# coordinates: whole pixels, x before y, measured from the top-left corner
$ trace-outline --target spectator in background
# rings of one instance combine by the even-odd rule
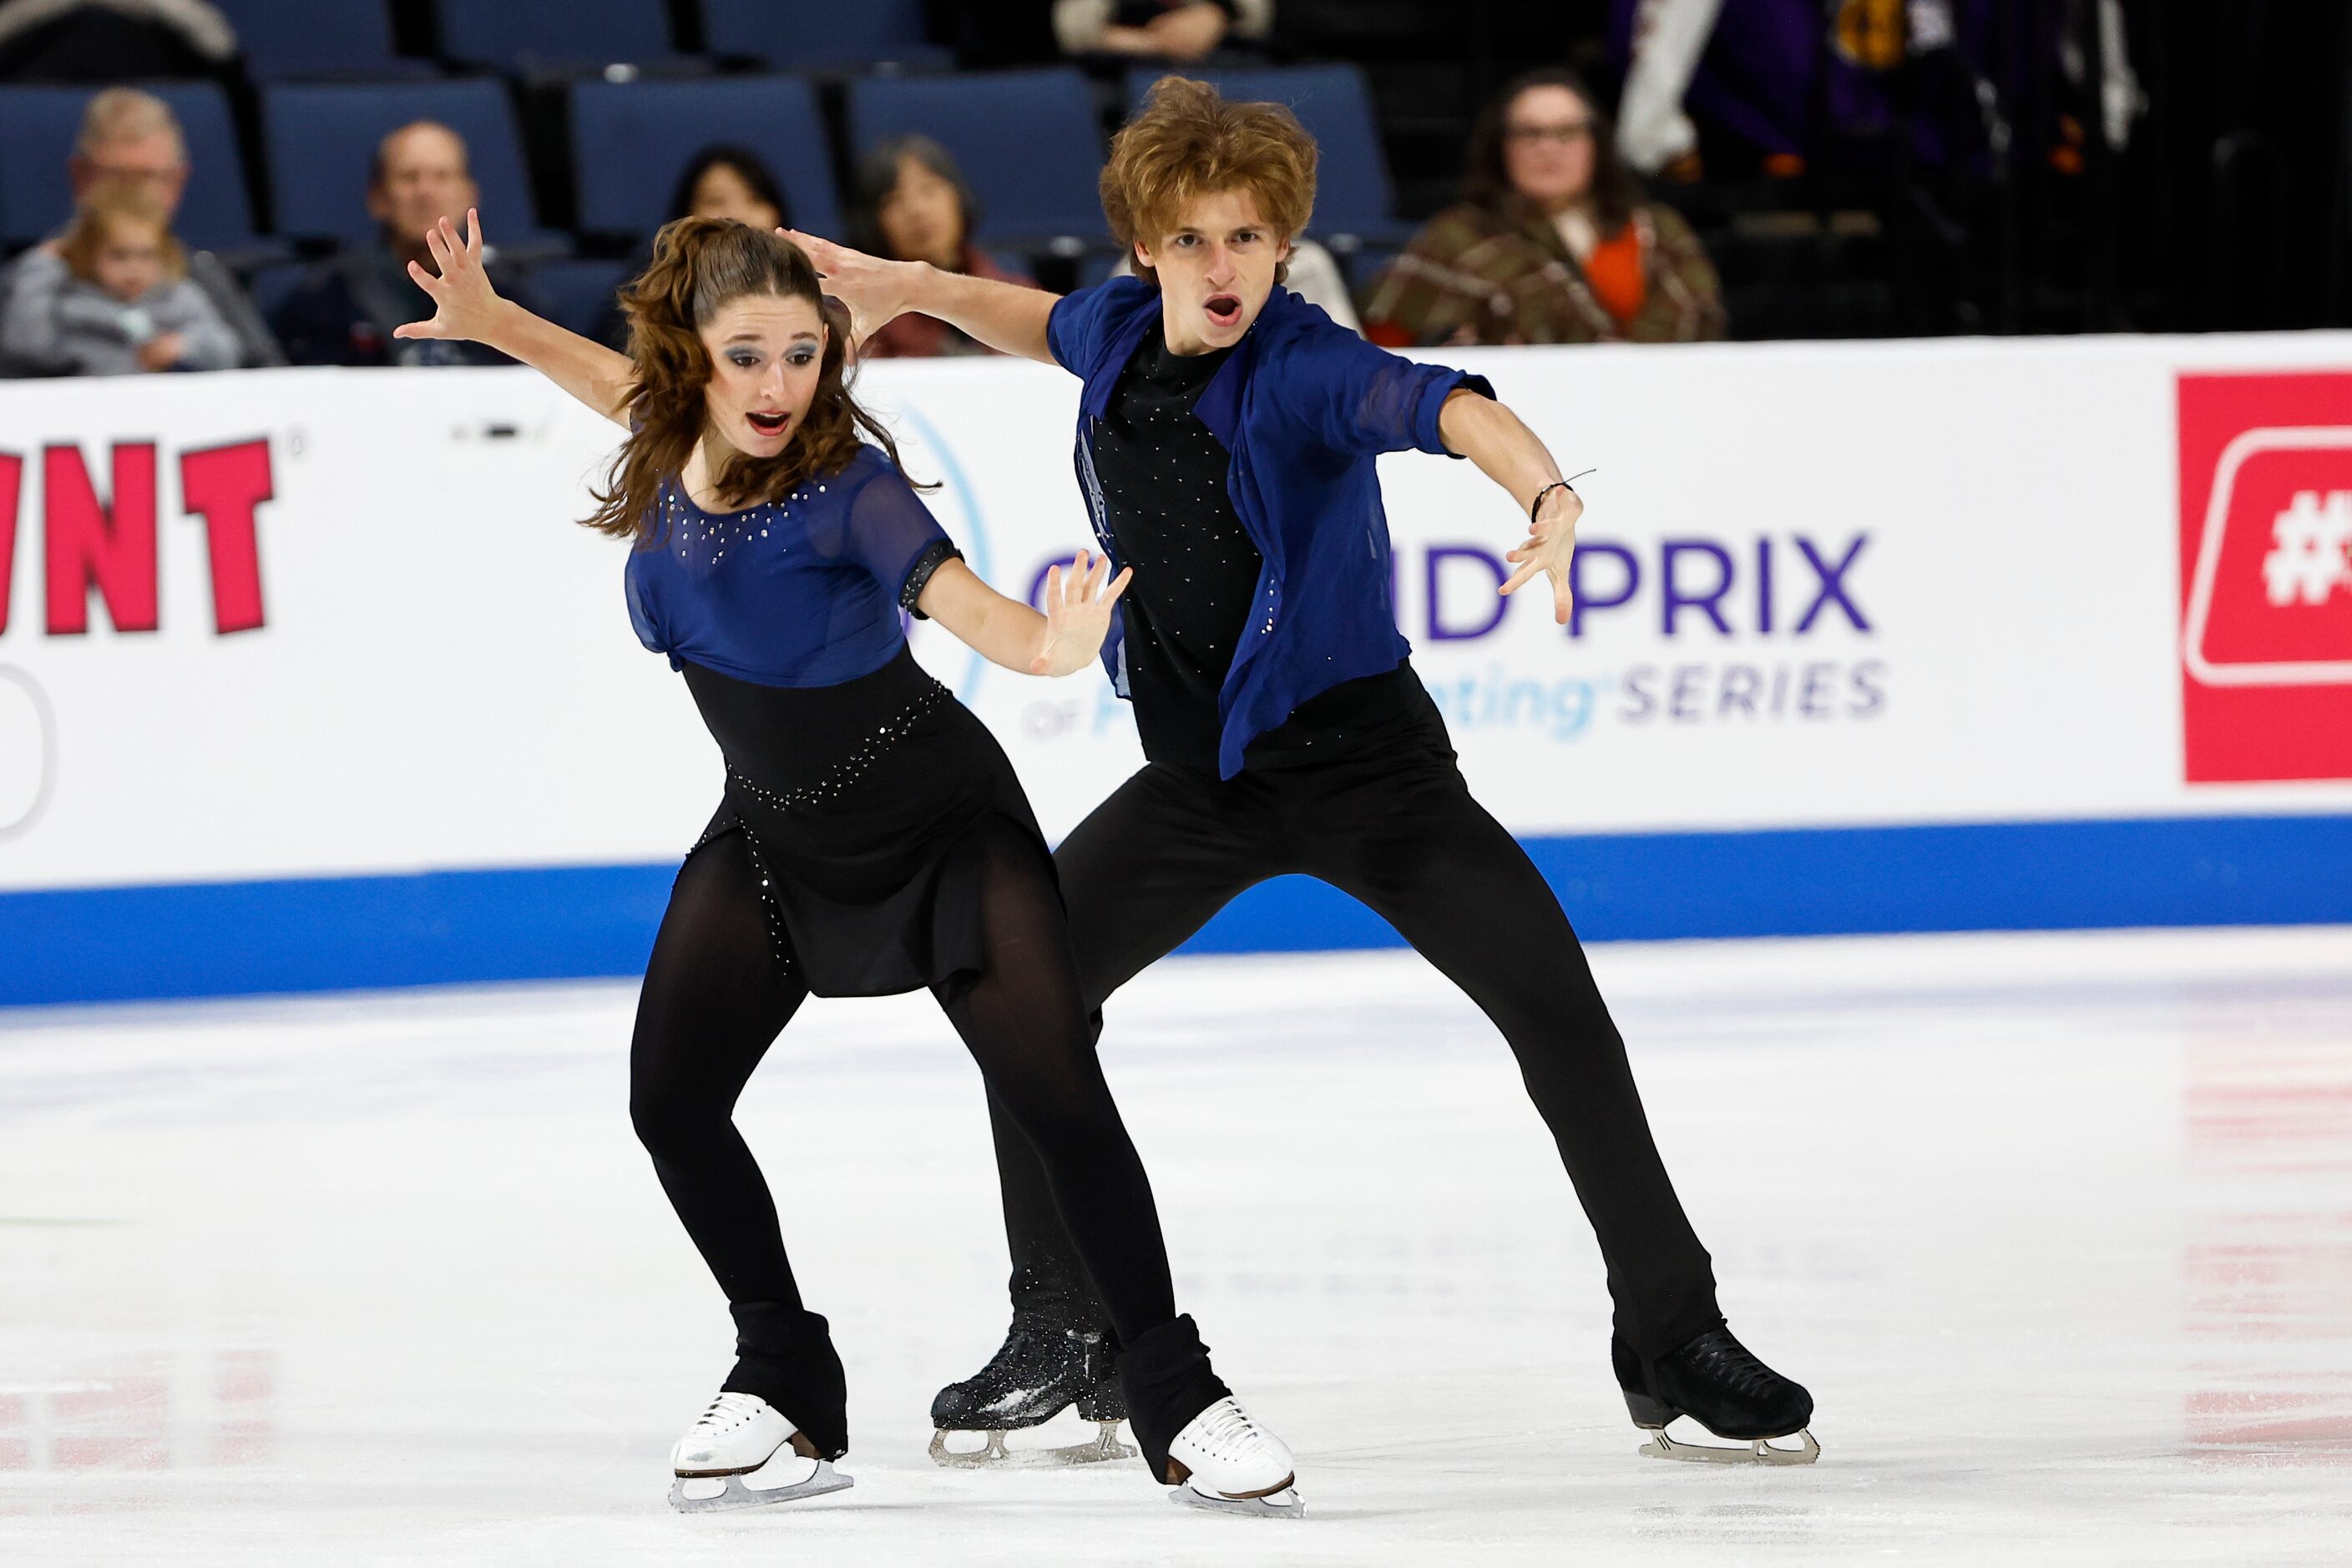
[[[687,216],[735,220],[763,231],[792,226],[791,208],[778,181],[755,152],[736,144],[712,143],[696,152],[684,167],[665,213],[665,223]],[[598,316],[593,337],[625,353],[628,343],[628,325],[616,296]],[[626,276],[634,280],[653,263],[653,237],[648,236],[628,259]]]
[[[301,364],[503,364],[511,361],[480,344],[434,340],[394,340],[393,328],[415,319],[429,301],[407,272],[412,263],[432,266],[425,236],[445,217],[459,223],[478,200],[463,138],[436,121],[419,121],[393,131],[378,146],[367,189],[367,210],[379,225],[379,240],[364,249],[345,252],[315,268],[281,306],[272,322],[290,361]],[[541,314],[545,308],[525,268],[499,258],[494,248],[485,251],[484,264],[498,292]]]
[[[171,232],[163,205],[154,195],[134,185],[107,181],[93,188],[58,247],[69,281],[38,300],[14,304],[0,319],[0,353],[49,364],[74,374],[121,374],[145,371],[226,369],[238,363],[238,342],[203,291],[187,279],[184,252]]]
[[[1005,269],[970,238],[978,218],[977,202],[959,166],[945,148],[929,136],[908,134],[885,141],[868,153],[859,165],[852,240],[858,249],[898,260],[922,260],[943,270],[1032,287],[1034,280]],[[859,352],[863,358],[980,354],[992,352],[954,327],[929,316],[901,315],[870,337]]]
[[[1271,30],[1274,0],[1055,0],[1053,17],[1055,38],[1065,55],[1119,55],[1183,63],[1194,63],[1239,40],[1263,41]]]
[[[100,184],[119,184],[139,192],[152,202],[168,226],[185,190],[189,169],[181,126],[169,105],[148,92],[116,87],[95,94],[85,108],[75,149],[68,158],[67,175],[78,209]],[[62,236],[53,236],[0,270],[0,315],[13,319],[20,310],[32,320],[54,320],[57,295],[75,280],[62,256]],[[189,258],[189,280],[205,292],[215,312],[238,337],[241,363],[257,364],[283,362],[229,271],[205,252]],[[0,346],[0,374],[28,375],[73,373],[72,365],[23,356]]]
[[[1431,218],[1381,279],[1365,310],[1367,336],[1388,346],[1689,341],[1721,337],[1726,321],[1716,272],[1688,225],[1670,207],[1650,203],[1615,150],[1609,122],[1579,79],[1562,68],[1529,72],[1507,85],[1482,114],[1473,132],[1463,202]]]

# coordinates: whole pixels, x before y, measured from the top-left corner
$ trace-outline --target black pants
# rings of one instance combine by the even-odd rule
[[[723,1388],[764,1397],[832,1458],[847,1449],[845,1378],[824,1318],[804,1309],[781,1237],[776,1205],[731,1116],[744,1082],[809,992],[767,921],[755,863],[739,829],[700,846],[681,869],[648,963],[631,1052],[631,1118],[675,1208],[728,1298],[738,1326],[739,1360]],[[998,1136],[1020,1141],[1066,1258],[1079,1258],[1120,1341],[1147,1346],[1144,1365],[1125,1376],[1136,1433],[1156,1475],[1164,1471],[1166,1441],[1222,1394],[1189,1318],[1175,1315],[1168,1261],[1149,1182],[1099,1069],[1052,868],[1034,839],[1008,825],[978,832],[955,852],[981,856],[984,971],[932,988],[986,1080],[991,1103],[1007,1121]]]
[[[1650,1132],[1624,1050],[1572,928],[1550,889],[1519,846],[1469,795],[1434,704],[1414,685],[1415,721],[1397,731],[1313,765],[1246,771],[1229,782],[1190,768],[1151,763],[1131,777],[1070,835],[1055,854],[1087,1004],[1097,1007],[1129,979],[1182,942],[1241,890],[1279,873],[1310,874],[1361,900],[1479,1005],[1508,1041],[1597,1237],[1607,1266],[1618,1333],[1644,1356],[1658,1356],[1719,1321],[1710,1259],[1685,1215]],[[998,1100],[992,1102],[1017,1306],[1085,1315],[1090,1308],[1041,1168]]]

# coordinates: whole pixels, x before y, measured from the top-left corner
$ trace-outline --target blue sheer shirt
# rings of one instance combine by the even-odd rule
[[[1219,773],[1227,778],[1240,773],[1249,742],[1283,723],[1300,704],[1341,682],[1393,669],[1411,650],[1395,624],[1389,534],[1374,462],[1380,453],[1415,450],[1448,456],[1438,425],[1444,401],[1457,389],[1494,396],[1486,378],[1450,367],[1409,361],[1367,342],[1297,296],[1277,286],[1248,332],[1201,394],[1193,413],[1228,451],[1227,498],[1264,560],[1252,610],[1220,695]],[[1048,342],[1056,362],[1083,379],[1075,462],[1102,549],[1117,562],[1102,488],[1094,470],[1092,443],[1119,376],[1162,308],[1158,288],[1137,278],[1121,278],[1062,298],[1049,314]],[[1121,619],[1117,616],[1102,654],[1117,689],[1126,697]]]
[[[866,445],[839,473],[809,479],[786,498],[730,513],[709,513],[694,504],[675,475],[663,483],[646,540],[630,553],[624,580],[632,624],[646,647],[669,657],[674,668],[687,661],[772,688],[838,685],[882,668],[905,646],[900,609],[954,546],[902,474],[879,448]]]

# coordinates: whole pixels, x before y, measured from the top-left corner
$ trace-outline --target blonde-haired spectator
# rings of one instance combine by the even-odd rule
[[[91,97],[66,169],[78,212],[100,186],[119,187],[149,203],[168,230],[185,190],[190,166],[183,130],[170,105],[152,94],[131,88],[110,88]],[[63,256],[61,233],[31,248],[0,272],[0,374],[75,374],[75,365],[25,353],[6,345],[48,342],[41,323],[56,321],[60,294],[78,281]],[[187,281],[208,300],[215,320],[226,322],[237,343],[237,361],[252,363],[279,363],[277,350],[225,268],[201,254],[186,270]]]
[[[75,374],[117,374],[180,369],[212,370],[234,367],[238,359],[238,341],[204,294],[187,277],[184,251],[172,233],[163,202],[140,185],[108,180],[92,188],[57,248],[68,280],[55,291],[45,291],[37,310],[13,306],[0,321],[0,353]]]

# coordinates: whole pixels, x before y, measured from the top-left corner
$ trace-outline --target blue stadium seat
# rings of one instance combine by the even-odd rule
[[[1093,98],[1087,79],[1072,67],[958,76],[863,78],[850,82],[848,107],[853,143],[860,153],[894,135],[919,131],[942,142],[957,159],[984,210],[978,237],[1009,243],[1074,237],[1097,238],[1104,233],[1097,184],[1103,154]]]
[[[473,176],[479,188],[485,227],[494,241],[547,243],[552,238],[539,227],[511,105],[502,86],[486,79],[394,85],[278,85],[262,89],[265,147],[275,200],[278,233],[290,237],[365,242],[375,227],[366,210],[366,186],[376,147],[387,132],[416,120],[446,123],[466,140]]]
[[[695,153],[711,142],[736,142],[761,154],[784,189],[795,225],[827,237],[839,236],[841,220],[827,142],[813,90],[799,78],[737,76],[694,81],[614,83],[590,81],[576,84],[572,95],[572,137],[580,226],[584,231],[646,236],[673,215],[665,210],[680,173]]]
[[[1363,73],[1353,64],[1184,73],[1213,84],[1230,100],[1282,102],[1291,108],[1319,145],[1318,201],[1309,233],[1324,239],[1376,244],[1402,240],[1412,228],[1395,218],[1392,186]],[[1151,84],[1165,73],[1164,68],[1139,68],[1128,73],[1127,92],[1130,111],[1140,105]]]
[[[396,56],[386,0],[212,0],[236,27],[249,75],[257,80],[412,79],[438,74],[430,62]]]
[[[72,201],[66,164],[77,141],[85,105],[98,89],[86,87],[0,87],[0,244],[29,243],[60,228],[71,216]],[[222,250],[251,249],[257,242],[240,157],[226,98],[215,83],[185,81],[152,85],[147,89],[170,105],[181,122],[191,168],[175,224],[175,231],[190,246]]]
[[[497,68],[596,69],[615,62],[675,66],[682,58],[674,52],[665,0],[435,0],[442,52],[458,61]]]
[[[597,259],[562,259],[541,264],[533,269],[530,279],[545,301],[551,321],[583,336],[594,336],[607,307],[629,275],[626,262]]]
[[[927,41],[922,0],[863,0],[845,5],[837,0],[702,0],[706,43],[715,54],[757,59],[772,66],[835,66],[889,63],[915,69],[944,68],[953,64],[952,52]]]

